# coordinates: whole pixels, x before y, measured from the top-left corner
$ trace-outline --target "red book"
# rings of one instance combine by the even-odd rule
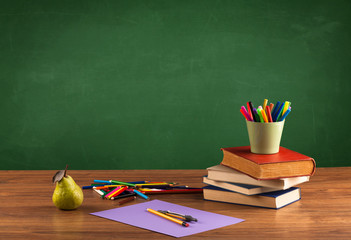
[[[310,176],[314,174],[316,166],[314,159],[300,153],[281,147],[278,153],[274,154],[256,154],[250,152],[250,146],[244,146],[240,147],[236,147],[222,148],[223,154],[224,155],[221,164],[246,174],[256,179],[262,180],[267,179],[274,179],[290,177],[306,176]]]

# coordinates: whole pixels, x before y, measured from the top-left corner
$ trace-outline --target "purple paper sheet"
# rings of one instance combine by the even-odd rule
[[[241,219],[227,216],[204,211],[166,202],[158,200],[153,200],[138,204],[92,213],[90,214],[97,216],[120,222],[134,226],[176,237],[182,237],[230,225],[245,221]],[[184,227],[179,224],[173,222],[151,213],[145,209],[150,208],[156,210],[167,210],[192,216],[198,220],[197,222],[189,222],[190,227]]]

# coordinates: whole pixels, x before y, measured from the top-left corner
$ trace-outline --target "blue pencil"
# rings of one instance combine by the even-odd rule
[[[134,192],[140,196],[147,200],[148,198],[149,200],[149,197],[139,191],[135,189],[132,191]]]
[[[95,183],[104,183],[111,184],[111,182],[110,181],[102,180],[94,180]]]
[[[127,183],[136,184],[144,184],[148,182],[146,181],[136,181],[134,182],[129,182]]]

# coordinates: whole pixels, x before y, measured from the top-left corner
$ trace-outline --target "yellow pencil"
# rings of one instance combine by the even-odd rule
[[[185,227],[188,227],[189,225],[189,224],[185,222],[174,218],[167,215],[154,210],[149,208],[146,209],[147,211],[159,216],[174,222],[179,224]]]

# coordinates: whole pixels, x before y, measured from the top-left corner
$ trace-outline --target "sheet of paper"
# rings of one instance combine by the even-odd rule
[[[237,218],[204,211],[158,200],[146,201],[148,202],[113,209],[92,213],[90,214],[101,217],[138,227],[161,233],[175,237],[181,237],[190,235],[234,224],[244,221],[245,220]],[[156,210],[168,210],[174,212],[190,215],[198,220],[197,222],[189,222],[190,227],[185,227],[156,215],[151,213],[145,209],[150,208]]]

